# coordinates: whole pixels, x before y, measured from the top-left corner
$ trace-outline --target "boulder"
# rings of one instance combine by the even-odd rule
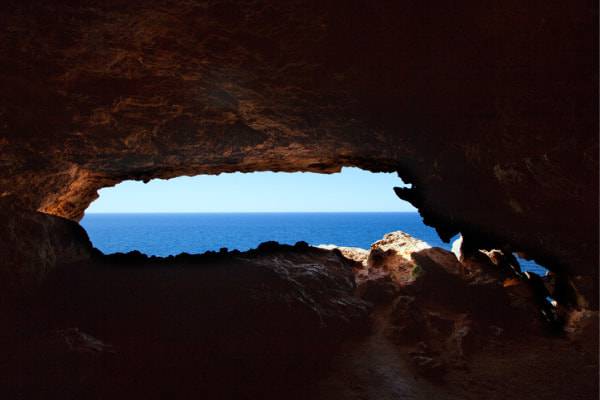
[[[463,369],[468,366],[467,361],[495,338],[502,337],[516,338],[525,334],[539,335],[546,328],[542,322],[539,298],[528,281],[524,280],[515,268],[512,255],[496,250],[487,252],[478,250],[468,251],[460,240],[453,247],[453,252],[431,246],[402,232],[393,232],[373,244],[368,255],[366,267],[357,271],[358,293],[364,299],[384,307],[389,307],[387,334],[398,346],[411,354],[411,361],[417,373],[430,379],[441,379],[450,368]]]
[[[8,292],[28,290],[40,284],[47,275],[51,271],[59,265],[77,262],[90,258],[93,252],[93,248],[85,230],[77,223],[67,219],[39,212],[31,211],[23,207],[11,196],[0,197],[0,261],[0,283],[4,297]]]
[[[401,231],[396,231],[386,234],[383,238],[372,245],[367,259],[367,279],[377,279],[384,276],[388,276],[399,285],[406,285],[415,280],[419,272],[417,265],[410,255],[421,250],[432,248],[430,245],[407,234]]]

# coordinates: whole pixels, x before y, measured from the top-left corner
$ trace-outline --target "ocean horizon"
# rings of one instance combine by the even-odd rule
[[[319,211],[303,212],[293,211],[289,212],[186,212],[86,213],[81,222],[94,246],[106,254],[137,250],[148,255],[163,256],[176,255],[184,252],[194,254],[222,249],[246,251],[257,247],[261,242],[272,241],[292,245],[300,240],[314,246],[327,245],[368,248],[387,233],[400,230],[433,246],[450,250],[452,243],[444,243],[433,228],[426,226],[417,212],[375,212],[355,211],[335,212]],[[522,269],[544,274],[545,270],[533,262],[520,259]]]

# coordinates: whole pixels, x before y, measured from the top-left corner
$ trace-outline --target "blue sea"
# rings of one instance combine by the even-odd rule
[[[80,223],[87,231],[94,246],[105,253],[126,252],[137,250],[149,255],[165,256],[178,254],[182,252],[193,253],[202,253],[209,250],[216,251],[223,247],[243,251],[257,247],[262,242],[273,240],[280,243],[293,244],[299,241],[305,241],[311,245],[330,244],[363,248],[368,249],[372,243],[380,239],[387,233],[397,230],[403,231],[434,246],[450,249],[451,243],[442,242],[433,228],[424,225],[418,213],[408,212],[384,212],[324,213],[178,213],[87,214]],[[535,263],[520,259],[522,269],[534,271],[543,275],[545,271]]]

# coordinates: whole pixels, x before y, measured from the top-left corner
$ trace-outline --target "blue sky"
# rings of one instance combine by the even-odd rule
[[[344,168],[341,173],[334,174],[257,172],[253,173],[232,173],[217,175],[201,175],[193,177],[180,177],[168,180],[155,179],[146,184],[140,181],[125,181],[114,187],[99,190],[100,197],[89,206],[86,213],[142,212],[146,213],[157,212],[329,212],[374,211],[383,212],[406,211],[416,211],[411,205],[399,199],[393,192],[393,186],[404,186],[399,177],[393,173],[372,173],[355,168]]]

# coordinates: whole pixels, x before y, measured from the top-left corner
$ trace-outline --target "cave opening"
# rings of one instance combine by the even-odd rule
[[[325,400],[348,399],[466,399],[557,400],[598,398],[599,283],[598,242],[598,58],[598,2],[456,2],[376,1],[347,2],[265,1],[4,1],[0,10],[0,83],[0,272],[0,399],[148,399],[179,398]],[[420,210],[412,216],[437,229],[429,238],[411,229],[375,203],[384,197],[368,186],[379,178],[348,179],[340,189],[329,174],[312,194],[285,174],[292,198],[302,202],[330,197],[337,205],[350,206],[358,195],[365,195],[368,209],[278,209],[290,203],[278,195],[286,186],[272,185],[270,198],[255,201],[269,210],[292,214],[287,229],[251,207],[223,217],[207,208],[206,193],[162,198],[173,191],[165,187],[131,197],[134,208],[101,212],[96,207],[113,193],[158,178],[186,181],[188,175],[262,171],[335,173],[344,165],[395,173],[412,186],[395,192]],[[377,211],[385,228],[356,242],[334,235],[363,234],[376,221],[372,213],[350,227],[342,217],[325,224],[323,212]],[[226,183],[214,193],[236,191],[213,202],[220,206],[233,199],[247,206],[262,187],[241,181]],[[159,209],[142,209],[156,200],[184,211],[221,219],[199,229],[196,214],[158,215]],[[522,255],[547,266],[551,274],[518,272],[514,255]],[[390,203],[402,205],[390,189],[401,185],[397,178],[384,187]],[[100,189],[122,183],[114,189],[101,190],[101,199],[84,214]],[[316,247],[321,244],[369,248]],[[97,235],[101,227],[111,247]],[[227,174],[209,178],[225,183]]]
[[[377,173],[355,168],[342,168],[339,173],[327,174],[304,172],[287,173],[281,172],[224,173],[219,175],[185,176],[166,180],[126,181],[99,191],[99,198],[89,206],[81,223],[95,246],[105,254],[138,251],[145,255],[162,257],[228,250],[247,251],[258,247],[261,243],[273,241],[290,245],[301,241],[317,247],[351,247],[367,249],[387,233],[400,230],[433,246],[449,250],[459,235],[455,236],[447,243],[442,240],[433,228],[424,224],[416,208],[394,195],[394,187],[411,187],[393,173]],[[533,261],[516,257],[523,270],[545,275],[548,270]]]
[[[443,243],[433,228],[425,226],[416,210],[396,198],[393,189],[400,181],[393,174],[375,174],[351,168],[337,175],[262,173],[177,178],[169,181],[129,182],[104,190],[81,222],[96,247],[105,253],[74,268],[67,266],[53,276],[45,303],[59,318],[50,322],[50,329],[74,341],[94,341],[81,332],[93,332],[99,339],[102,352],[110,354],[113,347],[124,357],[114,362],[97,377],[104,392],[113,395],[106,384],[125,371],[144,384],[126,387],[138,394],[164,387],[183,393],[224,390],[219,384],[225,375],[232,383],[226,390],[249,392],[253,398],[279,398],[279,390],[310,398],[304,387],[319,391],[323,376],[345,377],[348,356],[367,370],[377,366],[391,371],[392,381],[405,380],[410,387],[418,385],[411,368],[435,381],[456,355],[470,352],[468,339],[484,343],[498,337],[518,337],[523,326],[532,331],[545,330],[536,314],[543,311],[546,321],[556,316],[556,306],[541,308],[529,300],[529,287],[514,279],[504,288],[489,282],[506,278],[505,272],[488,269],[491,265],[475,257],[462,261],[451,252],[452,243]],[[398,367],[397,349],[417,342],[411,367]],[[264,385],[256,376],[268,376],[285,383]],[[312,182],[312,188],[300,185],[302,178]],[[331,202],[310,202],[319,196]],[[351,374],[365,374],[361,366]],[[376,201],[387,195],[389,203]],[[471,336],[464,340],[455,340],[463,334]],[[238,250],[214,252],[225,247]],[[254,208],[239,209],[241,203]]]
[[[386,233],[402,228],[436,246],[444,245],[433,229],[423,224],[415,208],[408,203],[397,198],[392,189],[399,184],[405,186],[394,173],[373,173],[356,168],[343,168],[341,172],[333,174],[264,172],[222,174],[218,176],[203,175],[162,180],[152,180],[147,183],[128,181],[111,188],[102,189],[98,200],[91,204],[81,222],[96,247],[105,253],[124,252],[136,250],[149,255],[162,256],[220,250],[224,248],[243,251],[255,248],[262,242],[271,241],[288,244],[304,241],[312,245],[335,245],[367,248]]]

